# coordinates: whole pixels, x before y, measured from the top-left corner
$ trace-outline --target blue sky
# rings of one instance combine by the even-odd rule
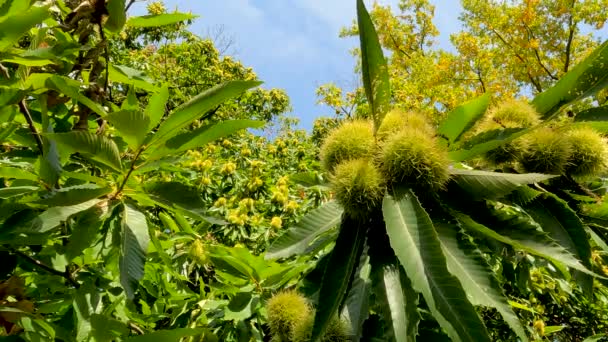
[[[166,7],[171,10],[177,8],[181,11],[189,11],[200,16],[190,28],[195,33],[203,36],[222,25],[225,34],[233,39],[234,43],[228,53],[233,54],[246,65],[251,66],[264,83],[263,88],[280,88],[286,90],[291,100],[293,111],[289,114],[300,119],[302,128],[310,129],[316,117],[333,115],[328,107],[316,104],[315,89],[320,85],[332,82],[346,89],[352,89],[358,79],[353,70],[355,61],[348,51],[359,44],[356,38],[345,39],[337,37],[341,27],[350,25],[355,17],[355,0],[200,0],[196,1],[180,0],[165,0]],[[462,10],[458,1],[450,0],[446,1],[434,0],[436,6],[435,23],[440,31],[439,46],[445,49],[450,49],[449,34],[459,30],[458,14]],[[135,13],[142,13],[145,9],[146,2],[137,2],[133,9]],[[378,0],[382,4],[396,5],[399,0]],[[373,1],[366,1],[369,7]]]

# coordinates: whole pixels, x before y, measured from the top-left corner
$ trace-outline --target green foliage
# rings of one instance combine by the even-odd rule
[[[0,336],[10,339],[76,341],[265,341],[435,340],[474,341],[505,340],[593,340],[606,331],[608,256],[606,189],[606,149],[601,122],[606,120],[601,98],[606,82],[605,43],[532,101],[510,100],[491,107],[489,93],[459,106],[414,106],[403,97],[406,81],[390,90],[389,79],[400,56],[383,57],[387,37],[360,0],[356,1],[363,89],[345,95],[357,108],[343,107],[338,118],[318,122],[313,137],[294,128],[295,120],[282,116],[289,103],[283,91],[259,89],[256,73],[185,29],[194,15],[167,11],[161,2],[150,2],[147,16],[126,18],[126,1],[89,2],[57,1],[42,7],[38,2],[7,0],[0,5],[0,91],[0,257]],[[414,31],[434,36],[428,17],[433,9],[422,2],[414,16],[403,16]],[[425,41],[396,39],[423,62],[409,64],[413,75],[434,66],[420,51]],[[343,106],[342,92],[329,86],[321,92],[327,101]],[[530,81],[545,89],[549,81],[529,73]],[[507,93],[508,84],[494,95],[498,104]],[[508,160],[486,156],[508,152]],[[418,87],[426,98],[434,90]],[[556,114],[572,110],[570,118]]]

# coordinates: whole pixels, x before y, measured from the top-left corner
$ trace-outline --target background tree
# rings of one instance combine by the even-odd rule
[[[415,109],[425,112],[433,121],[441,120],[442,114],[468,99],[486,92],[492,93],[495,98],[536,95],[550,86],[574,65],[588,55],[599,43],[598,35],[608,17],[601,9],[608,5],[605,1],[592,0],[586,1],[462,1],[463,12],[459,18],[463,30],[452,35],[451,40],[457,51],[451,52],[438,48],[436,37],[440,34],[433,22],[436,7],[426,0],[401,0],[395,10],[375,3],[370,13],[376,27],[381,44],[389,53],[387,59],[392,88],[391,92],[394,103],[405,110]],[[362,97],[350,95],[338,101],[325,85],[320,93],[321,101],[337,109],[362,102]],[[353,26],[342,30],[341,36],[357,35],[357,27]],[[359,90],[352,93],[362,95]]]

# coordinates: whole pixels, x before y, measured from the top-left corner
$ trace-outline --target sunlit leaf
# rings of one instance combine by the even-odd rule
[[[357,0],[357,19],[359,32],[361,52],[361,67],[363,82],[367,99],[370,106],[376,129],[378,128],[390,106],[390,98],[391,96],[388,69],[378,37],[372,21],[363,1],[364,0]]]

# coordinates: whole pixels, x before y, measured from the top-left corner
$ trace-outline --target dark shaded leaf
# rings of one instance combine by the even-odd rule
[[[360,221],[344,216],[340,228],[340,232],[330,256],[329,261],[325,270],[319,294],[319,298],[323,299],[318,304],[311,335],[311,341],[316,342],[323,336],[329,323],[339,312],[340,307],[347,294],[348,288],[361,255],[365,239],[365,234],[367,227]]]

